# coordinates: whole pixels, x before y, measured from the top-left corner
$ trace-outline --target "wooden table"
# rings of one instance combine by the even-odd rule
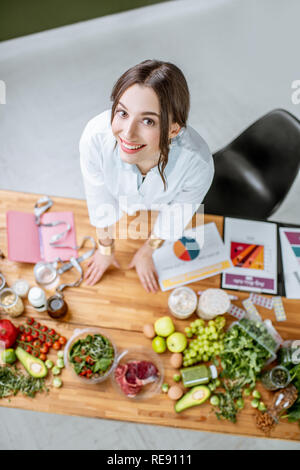
[[[57,322],[49,318],[46,313],[38,313],[26,302],[25,313],[13,322],[17,324],[24,323],[27,316],[33,316],[40,321],[68,338],[73,334],[75,328],[84,328],[90,326],[98,326],[111,337],[119,350],[140,345],[151,348],[151,340],[144,337],[142,331],[144,323],[152,323],[162,315],[168,314],[167,301],[170,292],[147,293],[141,285],[135,271],[126,269],[128,264],[137,248],[142,244],[143,240],[117,240],[116,245],[117,254],[122,270],[110,268],[98,285],[88,286],[83,282],[80,288],[70,288],[65,291],[65,298],[69,306],[69,315],[64,321]],[[144,401],[134,401],[120,395],[114,388],[109,380],[97,385],[84,385],[65,368],[62,374],[63,385],[61,389],[50,388],[49,393],[37,394],[34,399],[20,395],[0,400],[1,406],[53,413],[112,419],[206,431],[255,437],[265,437],[263,433],[255,427],[254,412],[248,398],[244,410],[239,413],[237,424],[217,419],[209,402],[176,415],[174,408],[174,403],[163,393]],[[0,191],[1,206],[0,219],[0,248],[7,256],[6,225],[6,210],[15,210],[32,212],[39,195],[5,191]],[[74,211],[78,243],[85,235],[95,236],[94,228],[90,226],[85,201],[73,199],[53,197],[55,211]],[[284,306],[287,313],[287,321],[280,323],[276,322],[274,312],[259,307],[262,316],[270,318],[284,339],[300,339],[299,301],[283,299]],[[25,278],[34,286],[33,265],[11,262],[6,258],[0,261],[0,270],[5,276],[9,285],[19,278]],[[280,422],[271,433],[271,438],[294,440],[300,440],[300,429],[297,423]],[[220,275],[189,285],[196,291],[220,286]],[[160,355],[165,367],[165,382],[172,384],[175,371],[169,364],[170,352]],[[215,221],[222,235],[223,217],[205,215],[205,222]],[[191,320],[184,321],[173,319],[177,330],[182,332]],[[241,307],[241,301],[248,297],[248,293],[238,293],[231,291],[240,298],[234,303]],[[68,280],[79,273],[66,273],[63,280]],[[269,392],[262,390],[262,395],[267,404]],[[127,219],[132,222],[134,217]]]

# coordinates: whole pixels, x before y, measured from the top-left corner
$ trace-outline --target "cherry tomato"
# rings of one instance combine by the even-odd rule
[[[39,338],[41,342],[45,342],[46,340],[46,335],[42,334],[41,335],[40,333]]]
[[[95,364],[94,363],[94,360],[89,356],[86,357],[86,362],[91,365]]]
[[[31,317],[30,317],[26,319],[26,323],[29,325],[32,325],[34,323],[34,319]]]
[[[24,325],[20,325],[19,330],[21,332],[23,332],[25,328]]]
[[[38,339],[39,333],[38,331],[33,331],[31,335],[32,335],[32,337],[36,339],[37,337]]]
[[[30,354],[31,354],[32,350],[32,349],[29,345],[26,349],[26,352]]]
[[[89,377],[93,374],[92,370],[88,369],[86,372],[86,377],[89,378],[91,378]]]
[[[40,347],[41,345],[40,341],[38,340],[36,340],[33,342],[33,346],[36,347]]]
[[[80,373],[79,375],[81,376],[85,376],[87,372],[87,371],[83,369]]]
[[[34,357],[38,357],[39,356],[39,352],[35,350],[35,352],[34,350],[32,354]]]
[[[44,354],[47,354],[49,349],[48,348],[45,343],[40,349],[40,352]]]
[[[50,337],[51,336],[54,336],[56,333],[57,332],[53,329],[52,328],[49,332]]]
[[[35,321],[33,324],[33,328],[34,326],[37,330],[40,326],[40,323]]]
[[[43,354],[43,353],[39,355],[39,359],[42,359],[40,360],[45,361],[47,358],[46,354]]]
[[[62,336],[58,338],[60,339],[58,340],[61,345],[67,344],[66,343],[67,341],[65,337]]]
[[[31,328],[27,327],[25,329],[25,333],[30,334],[31,334],[32,330]]]
[[[20,338],[21,341],[25,342],[26,340],[26,335],[24,334],[22,334]]]
[[[48,329],[48,327],[46,326],[42,326],[41,329],[42,332],[46,332]]]
[[[29,334],[26,336],[26,341],[29,342],[31,342],[33,340],[33,336]]]
[[[53,349],[58,350],[61,348],[61,344],[57,341],[55,341],[53,345]]]

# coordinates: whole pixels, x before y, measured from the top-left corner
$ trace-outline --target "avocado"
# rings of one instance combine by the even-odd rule
[[[209,397],[211,393],[211,392],[207,386],[203,385],[199,385],[194,387],[189,391],[181,398],[179,399],[175,405],[175,411],[179,413],[180,412],[188,408],[204,403]]]
[[[42,378],[46,376],[48,371],[48,370],[44,362],[28,353],[25,350],[18,346],[15,351],[17,357],[30,375],[36,378]]]

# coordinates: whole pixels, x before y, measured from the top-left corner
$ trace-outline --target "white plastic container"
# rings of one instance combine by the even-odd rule
[[[28,299],[30,303],[37,311],[42,312],[47,310],[47,299],[45,293],[41,288],[37,287],[32,287],[29,291],[28,295]]]

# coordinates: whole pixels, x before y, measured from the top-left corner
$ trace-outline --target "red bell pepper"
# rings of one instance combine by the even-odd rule
[[[0,341],[2,341],[5,343],[5,347],[6,349],[11,347],[15,342],[18,334],[18,328],[16,328],[10,320],[2,319],[4,320],[0,320]]]

